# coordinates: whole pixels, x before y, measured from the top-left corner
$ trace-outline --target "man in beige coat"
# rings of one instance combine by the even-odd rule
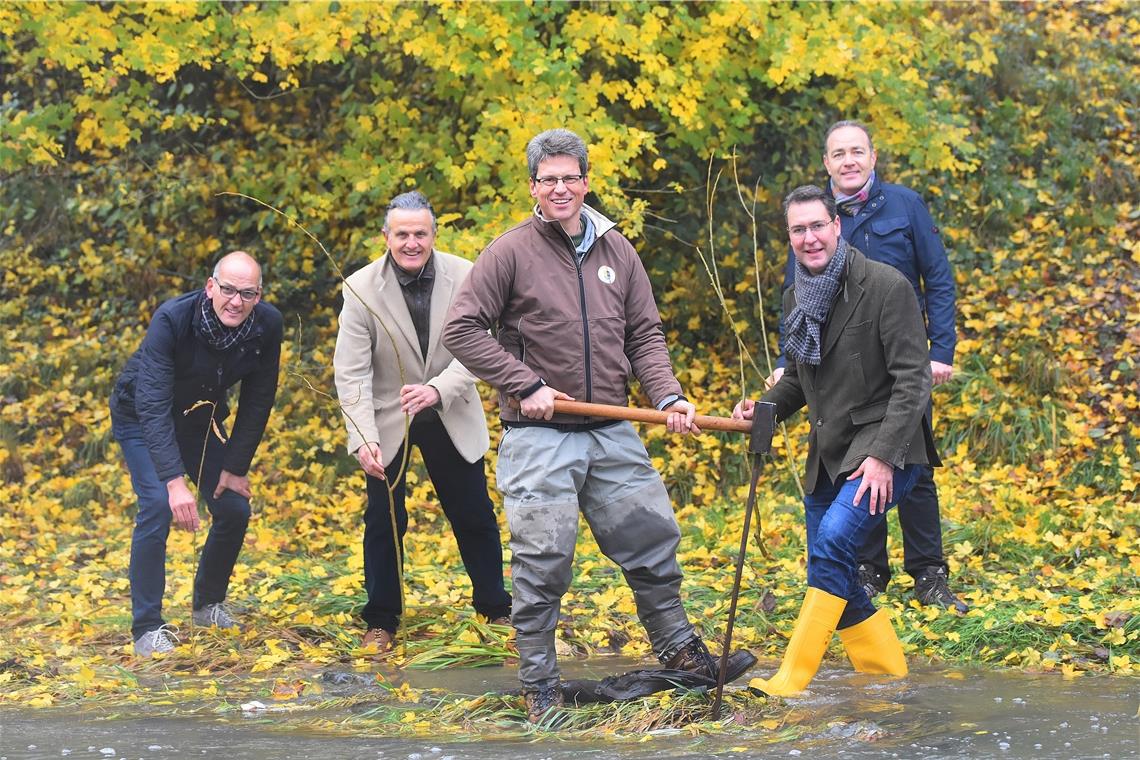
[[[397,196],[388,207],[383,231],[388,253],[354,273],[346,281],[334,361],[337,391],[348,429],[348,451],[356,457],[366,475],[368,501],[364,519],[364,571],[368,601],[361,614],[367,627],[362,646],[374,645],[382,652],[392,649],[402,610],[400,572],[407,521],[405,502],[406,447],[417,446],[455,536],[462,559],[472,583],[474,610],[497,624],[509,624],[511,600],[503,585],[501,538],[487,489],[483,457],[490,445],[484,411],[472,376],[440,342],[444,319],[453,296],[472,266],[468,261],[433,249],[436,223],[430,202],[418,190]],[[392,533],[392,513],[398,530],[398,544]]]

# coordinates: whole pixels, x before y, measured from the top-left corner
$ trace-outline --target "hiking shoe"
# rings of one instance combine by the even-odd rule
[[[383,628],[376,627],[368,629],[361,642],[361,648],[366,648],[370,646],[375,646],[380,653],[386,653],[392,651],[395,645],[395,635]]]
[[[550,686],[531,688],[524,688],[522,693],[524,698],[528,721],[533,724],[538,724],[542,722],[554,711],[563,706],[564,700],[561,684],[556,683]]]
[[[964,614],[969,611],[969,606],[955,595],[949,588],[946,570],[942,567],[931,567],[923,571],[914,582],[914,595],[921,605],[935,605],[954,610],[959,614]]]
[[[511,627],[511,620],[509,616],[502,616],[491,619],[487,622],[491,625]]]
[[[154,655],[172,652],[179,641],[175,628],[167,623],[157,629],[144,633],[134,641],[134,654],[139,657],[150,657]]]
[[[192,621],[195,626],[208,627],[215,627],[225,629],[241,629],[240,625],[227,609],[222,602],[209,604],[192,611]]]
[[[703,641],[699,636],[694,636],[675,650],[667,653],[660,658],[666,669],[679,670],[701,675],[714,683],[717,681],[719,672],[719,658],[714,658]],[[745,649],[729,653],[725,682],[727,683],[738,678],[758,662],[753,654]]]
[[[869,599],[873,599],[877,595],[886,591],[886,583],[880,574],[870,565],[862,563],[858,565],[858,575],[859,583],[867,595]]]

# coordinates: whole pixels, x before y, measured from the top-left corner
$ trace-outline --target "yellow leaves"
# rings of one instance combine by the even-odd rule
[[[80,666],[80,670],[73,677],[74,682],[81,687],[85,687],[90,685],[94,682],[96,675],[95,671],[85,664]]]
[[[1113,628],[1100,640],[1107,645],[1120,646],[1124,644],[1126,640],[1125,634],[1121,628]]]
[[[292,653],[283,647],[283,642],[279,639],[267,639],[264,643],[265,653],[257,657],[251,668],[251,672],[256,673],[270,670],[287,661],[292,657]]]

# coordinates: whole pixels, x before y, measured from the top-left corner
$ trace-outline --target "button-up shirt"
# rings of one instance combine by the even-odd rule
[[[434,256],[430,256],[418,273],[411,273],[401,268],[392,261],[397,280],[400,286],[416,332],[422,355],[426,361],[430,336],[430,321],[431,299],[434,282]]]

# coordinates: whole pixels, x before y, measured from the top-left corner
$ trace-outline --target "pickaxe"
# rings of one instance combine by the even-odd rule
[[[748,433],[752,470],[751,482],[747,501],[740,547],[737,559],[724,644],[718,670],[717,687],[712,708],[712,718],[719,718],[725,680],[748,540],[752,513],[755,507],[756,492],[762,465],[762,456],[770,453],[775,426],[775,405],[767,402],[756,402],[752,421],[704,415],[697,415],[693,421],[702,430]],[[560,413],[620,420],[664,424],[670,415],[668,411],[560,400],[555,400],[554,411]]]

